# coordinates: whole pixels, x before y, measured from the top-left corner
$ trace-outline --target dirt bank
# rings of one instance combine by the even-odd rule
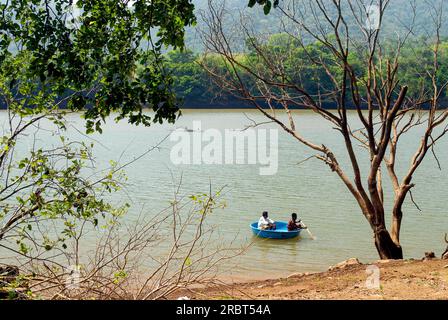
[[[361,264],[352,259],[351,263],[344,263],[328,272],[308,274],[293,274],[286,278],[272,279],[261,281],[229,284],[186,292],[178,293],[176,298],[180,296],[187,296],[193,299],[448,299],[448,260],[432,260],[426,261],[416,260],[394,261],[379,261],[371,264],[379,268],[379,289],[367,289],[366,282],[368,275],[366,269],[369,264]]]

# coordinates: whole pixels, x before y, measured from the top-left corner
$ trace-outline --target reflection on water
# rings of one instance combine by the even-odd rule
[[[188,165],[174,166],[169,159],[171,141],[166,141],[161,147],[127,168],[129,182],[125,190],[118,195],[114,195],[114,201],[130,203],[132,207],[128,217],[130,221],[143,210],[149,215],[154,214],[167,207],[173,195],[173,188],[182,175],[181,193],[188,195],[209,191],[210,183],[215,190],[225,186],[223,197],[227,203],[227,209],[215,211],[208,221],[218,227],[220,237],[230,241],[236,237],[239,245],[251,244],[246,253],[235,260],[228,269],[229,276],[260,277],[286,275],[295,272],[322,271],[333,264],[352,257],[357,257],[362,261],[376,260],[377,256],[369,227],[353,199],[337,176],[316,159],[297,164],[314,154],[284,133],[279,130],[279,172],[273,176],[259,176],[258,166],[248,165]],[[406,257],[422,257],[425,251],[435,251],[438,256],[444,248],[443,236],[448,230],[448,211],[446,207],[448,142],[446,138],[436,148],[444,170],[439,171],[434,158],[430,155],[417,173],[415,180],[414,198],[421,208],[421,213],[408,201],[405,206],[401,240]],[[208,128],[225,129],[239,129],[249,124],[242,111],[187,110],[175,125],[157,125],[150,128],[130,126],[125,122],[107,124],[102,135],[95,135],[97,164],[107,164],[109,160],[128,161],[155,145],[176,127],[191,127],[193,121],[201,121],[203,130]],[[250,223],[257,221],[263,210],[269,211],[270,219],[287,221],[291,213],[296,211],[317,238],[313,241],[305,231],[299,238],[286,240],[274,240],[254,238],[249,227]],[[295,115],[298,128],[309,139],[318,143],[323,143],[332,148],[343,166],[348,170],[347,156],[338,133],[316,116],[309,112],[297,111]],[[403,139],[397,168],[399,173],[403,174],[419,141],[420,133],[415,131]],[[358,149],[362,171],[365,176],[369,157],[363,150]],[[392,191],[388,183],[385,188],[387,209],[391,210]],[[245,111],[251,119],[263,121],[263,117],[255,111]],[[74,115],[71,120],[78,128],[82,127],[82,121]],[[74,130],[70,130],[70,135],[77,139],[87,140]],[[276,128],[273,124],[265,128]],[[153,250],[164,250],[160,247]],[[51,143],[46,140],[41,143]]]

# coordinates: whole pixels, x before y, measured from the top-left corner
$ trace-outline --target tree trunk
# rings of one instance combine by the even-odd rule
[[[374,237],[375,241],[375,245],[377,249],[379,255],[382,260],[391,259],[397,260],[399,259],[403,259],[403,254],[401,246],[393,241],[388,231],[384,228],[381,229],[375,232]]]

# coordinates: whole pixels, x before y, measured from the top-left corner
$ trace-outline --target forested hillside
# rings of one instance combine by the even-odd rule
[[[226,67],[222,60],[213,55],[206,55],[187,50],[183,52],[173,51],[166,54],[166,65],[173,77],[176,95],[182,99],[184,107],[198,108],[211,107],[226,107],[235,108],[246,106],[240,101],[227,92],[217,88],[211,80],[207,72],[200,65],[205,65],[219,73],[223,73]],[[299,85],[313,95],[318,95],[323,88],[331,91],[333,85],[324,68],[307,65],[307,54],[311,53],[317,57],[322,57],[328,61],[332,61],[331,54],[328,50],[314,43],[310,43],[305,50],[298,45],[294,45],[294,41],[287,34],[272,34],[262,46],[265,51],[270,53],[274,56],[287,56],[284,61],[286,72],[291,82]],[[433,66],[433,53],[420,38],[411,41],[402,49],[400,60],[400,68],[398,72],[402,84],[409,85],[409,98],[417,98],[431,92],[432,88],[431,78],[426,74]],[[439,86],[448,81],[448,41],[443,41],[439,46],[440,62],[438,75],[436,80]],[[249,49],[244,53],[240,53],[238,57],[241,61],[255,68],[262,68],[259,61],[255,60],[256,52]],[[367,73],[363,60],[354,53],[349,60],[356,68],[359,75]],[[242,70],[243,80],[251,87],[256,87],[248,75]],[[446,87],[440,95],[441,99],[446,99],[448,92]],[[342,70],[337,76],[342,78]],[[330,101],[327,106],[333,107]],[[334,70],[339,69],[334,64]]]
[[[447,0],[391,0],[386,13],[382,34],[385,37],[395,37],[397,34],[406,30],[407,26],[413,24],[415,28],[413,36],[425,36],[434,32],[433,27],[430,6]],[[262,7],[247,8],[249,0],[212,0],[213,3],[221,5],[225,4],[226,8],[237,16],[241,13],[250,18],[249,20],[256,21],[255,27],[257,32],[269,34],[278,33],[282,27],[282,22],[276,10],[272,10],[269,15],[264,15]],[[198,21],[197,26],[193,29],[189,29],[187,36],[187,43],[190,48],[194,50],[202,50],[202,43],[194,30],[203,28],[204,22],[201,17],[201,13],[207,11],[209,0],[193,0]],[[313,0],[280,0],[281,6],[287,6],[294,2],[298,5],[303,6],[303,10],[306,10],[306,3]],[[354,23],[354,19],[349,10],[346,10],[347,14],[345,16],[349,23]],[[448,28],[442,29],[442,36],[448,36]],[[446,10],[443,14],[445,21],[448,21],[448,13]],[[366,1],[363,2],[367,5],[376,1]],[[327,8],[334,10],[334,6],[330,5]],[[412,7],[415,6],[415,17]]]
[[[427,42],[428,36],[435,33],[433,10],[442,0],[417,1],[411,0],[390,0],[380,34],[384,45],[392,48],[395,42],[407,34],[411,25],[413,29],[401,54],[400,79],[410,87],[409,97],[414,97],[431,88],[431,82],[426,73],[433,65],[433,53]],[[198,64],[204,63],[204,59],[213,60],[214,68],[224,68],[221,61],[210,56],[204,57],[204,47],[199,33],[207,28],[203,18],[209,14],[209,0],[194,0],[197,24],[194,28],[190,28],[187,33],[187,52],[171,52],[166,55],[168,68],[174,76],[175,93],[183,100],[184,107],[242,107],[243,103],[226,92],[217,89],[210,80],[206,73]],[[317,94],[320,86],[328,88],[332,85],[324,70],[317,70],[304,65],[301,61],[306,60],[303,48],[294,47],[294,42],[285,32],[288,27],[281,18],[280,9],[272,9],[269,15],[265,15],[262,6],[248,7],[248,0],[210,0],[215,6],[220,7],[224,5],[234,22],[248,26],[258,41],[263,42],[266,50],[274,54],[288,51],[290,56],[286,59],[291,78],[312,93]],[[448,80],[448,25],[448,12],[444,11],[442,18],[443,22],[441,30],[441,68],[439,83]],[[253,54],[246,44],[247,39],[242,36],[234,36],[232,45],[243,60],[248,61]],[[313,25],[312,17],[307,4],[308,0],[280,0],[280,5],[287,9],[291,9],[290,5],[294,3],[296,11],[301,10],[306,13],[310,13],[309,24]],[[359,30],[351,10],[347,7],[344,16],[353,33]],[[314,40],[309,38],[309,48],[319,56],[330,55],[314,44]],[[228,33],[238,29],[227,20],[223,20],[224,27]],[[360,57],[352,56],[357,62],[359,72],[365,72]],[[328,8],[331,16],[334,7],[329,0]],[[364,1],[367,6],[376,1]],[[441,95],[444,99],[447,95],[446,90]],[[325,19],[315,12],[321,21]],[[292,35],[295,31],[288,30]]]
[[[328,79],[322,70],[309,70],[304,66],[300,65],[303,54],[303,49],[290,47],[292,43],[285,33],[286,26],[278,9],[272,9],[269,15],[264,14],[262,6],[247,7],[250,0],[193,0],[197,22],[195,26],[186,28],[186,50],[182,52],[178,51],[165,51],[166,69],[173,77],[173,89],[177,96],[182,102],[183,107],[232,107],[244,106],[241,101],[224,91],[216,88],[199,63],[204,59],[204,47],[200,32],[207,28],[204,18],[209,14],[209,1],[216,6],[224,6],[234,21],[251,28],[257,40],[263,42],[268,50],[277,51],[288,50],[292,56],[287,60],[290,65],[292,79],[304,78],[308,80],[303,85],[314,93],[318,90],[315,84],[328,85]],[[431,7],[448,0],[390,0],[381,29],[381,37],[385,43],[395,41],[404,34],[409,26],[413,24],[413,31],[402,53],[401,70],[401,77],[410,87],[410,95],[420,93],[422,87],[429,88],[431,84],[426,76],[426,70],[432,66],[432,53],[424,42],[427,36],[435,33]],[[440,31],[443,41],[440,58],[442,62],[440,81],[444,81],[448,72],[448,11],[444,10],[442,18],[444,24]],[[235,42],[231,44],[239,53],[242,59],[250,59],[251,53],[246,44],[247,38],[241,35],[234,38]],[[308,4],[310,0],[280,0],[280,5],[287,9],[291,9],[291,4],[296,4],[295,10],[302,10],[309,14]],[[344,17],[349,25],[354,25],[356,21],[348,7],[344,12]],[[230,35],[238,27],[226,20],[222,22]],[[330,0],[326,0],[330,14],[335,10]],[[220,68],[219,58],[214,60],[215,67]],[[314,47],[313,39],[308,39],[309,46]],[[309,21],[312,26],[314,18],[310,13]],[[376,1],[363,0],[367,5]],[[318,48],[313,48],[317,54],[321,54]],[[324,17],[315,12],[323,22]],[[294,30],[288,30],[294,35]],[[442,97],[447,95],[445,90]],[[4,107],[0,100],[0,107]],[[348,0],[342,2],[348,4]]]

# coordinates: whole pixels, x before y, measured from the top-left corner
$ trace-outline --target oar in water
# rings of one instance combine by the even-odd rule
[[[308,233],[313,240],[316,240],[316,238],[311,232],[308,228],[306,229]]]
[[[302,226],[303,225],[305,229],[313,240],[314,240],[316,239],[307,226],[302,222]]]

